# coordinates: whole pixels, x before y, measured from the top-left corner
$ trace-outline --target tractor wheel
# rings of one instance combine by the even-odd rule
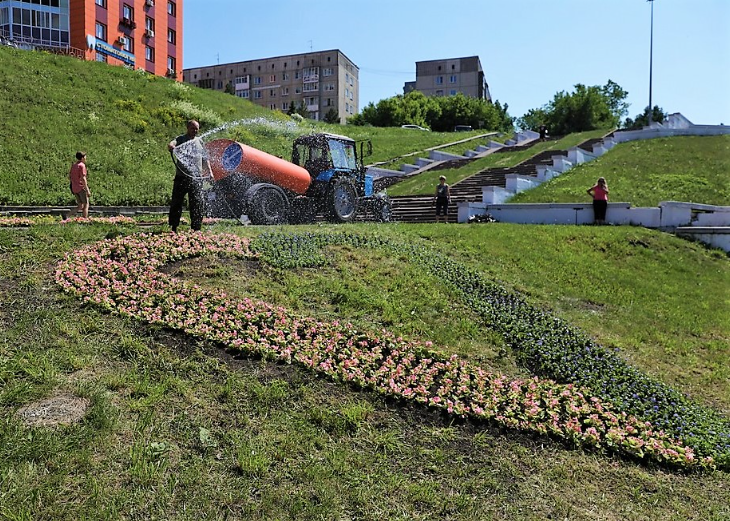
[[[339,178],[334,181],[328,189],[326,201],[325,214],[330,222],[352,222],[355,218],[358,200],[357,192],[353,182],[345,178]]]
[[[289,202],[287,196],[281,188],[273,184],[260,183],[252,186],[246,193],[246,197],[248,216],[252,224],[259,225],[286,224],[289,213]]]

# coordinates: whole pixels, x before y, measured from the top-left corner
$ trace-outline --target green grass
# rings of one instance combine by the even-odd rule
[[[463,135],[451,133],[415,132],[398,128],[389,129],[332,125],[307,120],[298,124],[280,112],[267,110],[229,94],[189,86],[167,79],[104,64],[37,52],[26,52],[1,46],[0,51],[0,105],[5,123],[0,130],[0,170],[4,175],[0,187],[0,205],[70,205],[74,201],[68,189],[68,171],[77,150],[86,150],[93,205],[168,205],[174,169],[166,145],[171,139],[183,133],[186,119],[193,118],[200,120],[202,134],[231,122],[240,122],[228,130],[210,134],[207,138],[230,137],[278,156],[290,158],[293,138],[302,134],[327,131],[373,141],[374,153],[366,162],[380,162],[460,139]]]
[[[53,267],[63,253],[118,230],[128,234],[135,228],[71,225],[0,231],[0,519],[346,519],[726,519],[730,514],[730,480],[726,473],[676,474],[609,457],[566,449],[556,442],[457,422],[319,378],[305,371],[255,360],[235,359],[211,345],[105,313],[60,293],[53,281]],[[726,362],[730,328],[730,303],[724,290],[730,282],[727,256],[662,233],[634,228],[542,227],[495,224],[464,226],[356,225],[347,229],[404,241],[424,241],[584,329],[606,346],[618,346],[631,363],[729,415],[730,403]],[[257,297],[328,321],[337,316],[376,330],[385,327],[411,337],[433,340],[436,345],[511,374],[525,374],[511,356],[438,280],[398,258],[388,258],[376,250],[339,247],[328,250],[329,264],[326,268],[283,270],[259,263],[185,261],[167,268],[173,275],[234,294]],[[79,425],[49,429],[24,427],[12,413],[20,407],[62,389],[91,398],[91,413]],[[264,229],[222,226],[213,228],[253,235]]]
[[[457,168],[452,168],[435,171],[427,171],[422,174],[411,177],[388,188],[388,194],[393,195],[432,195],[440,175],[445,175],[448,183],[453,184],[488,168],[502,168],[515,166],[541,152],[549,150],[565,150],[589,139],[606,135],[610,131],[603,129],[594,131],[573,134],[554,141],[538,142],[528,149],[513,152],[493,153],[485,157],[469,161]]]
[[[580,165],[536,188],[516,195],[510,202],[571,202],[591,200],[584,191],[594,184],[598,177],[605,177],[610,190],[610,200],[615,201],[629,202],[634,206],[656,206],[663,201],[678,201],[720,205],[727,205],[730,200],[730,179],[727,174],[730,169],[730,135],[699,137],[676,137],[630,142],[617,145],[607,154],[594,161]]]

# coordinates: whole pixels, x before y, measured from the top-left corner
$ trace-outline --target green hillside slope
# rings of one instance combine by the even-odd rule
[[[619,144],[608,153],[594,161],[580,165],[536,188],[516,195],[510,202],[574,202],[591,200],[586,194],[586,189],[593,185],[598,177],[605,177],[609,186],[611,200],[629,202],[634,206],[656,206],[663,201],[680,201],[719,205],[730,205],[730,135],[698,137],[675,137],[638,141]]]
[[[226,135],[273,154],[289,158],[293,137],[314,131],[327,131],[373,141],[374,153],[369,162],[382,161],[453,141],[453,134],[393,129],[329,125],[308,120],[298,124],[280,112],[270,111],[231,95],[189,86],[141,72],[44,53],[23,51],[0,46],[0,106],[4,119],[0,134],[0,171],[4,179],[0,186],[0,204],[26,205],[39,204],[68,204],[72,202],[66,182],[69,167],[77,150],[86,150],[94,205],[165,205],[168,201],[173,167],[165,144],[184,131],[184,122],[191,117],[200,120],[202,134],[232,122],[239,122],[211,137]]]

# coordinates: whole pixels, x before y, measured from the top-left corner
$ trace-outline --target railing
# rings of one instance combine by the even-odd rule
[[[71,56],[80,59],[85,59],[85,50],[77,48],[68,45],[63,45],[46,40],[35,39],[30,37],[22,37],[10,36],[6,30],[0,28],[0,45],[3,45],[24,50],[33,50],[47,52],[55,54]]]

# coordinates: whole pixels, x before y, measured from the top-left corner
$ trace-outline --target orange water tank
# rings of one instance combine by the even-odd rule
[[[240,173],[257,178],[263,181],[272,183],[300,194],[305,194],[311,183],[311,177],[307,170],[290,162],[257,149],[228,139],[218,139],[205,143],[208,153],[214,179],[218,181],[234,173]]]

